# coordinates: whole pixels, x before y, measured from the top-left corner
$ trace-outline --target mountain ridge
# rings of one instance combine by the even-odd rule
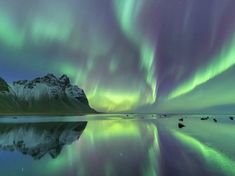
[[[7,84],[7,83],[4,79],[0,78],[0,114],[43,114],[47,115],[49,114],[53,115],[66,114],[78,114],[95,113],[96,111],[90,107],[89,103],[84,91],[76,85],[72,85],[70,80],[65,74],[58,78],[52,74],[48,74],[42,77],[38,77],[32,80],[23,80],[15,81],[11,84]]]

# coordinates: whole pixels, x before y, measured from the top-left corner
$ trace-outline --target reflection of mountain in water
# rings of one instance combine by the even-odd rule
[[[0,124],[0,150],[9,151],[18,151],[26,155],[30,155],[35,159],[39,159],[48,153],[50,154],[52,158],[56,158],[60,153],[65,144],[70,144],[76,140],[78,140],[80,136],[85,128],[88,122],[77,122],[71,123],[57,122],[55,123],[48,123],[14,124]]]

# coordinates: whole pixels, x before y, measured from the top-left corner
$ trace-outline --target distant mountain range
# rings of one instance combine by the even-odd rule
[[[0,114],[43,114],[50,115],[69,114],[76,114],[95,113],[96,111],[89,106],[88,100],[83,90],[76,85],[72,85],[69,78],[65,74],[58,78],[52,74],[48,74],[43,77],[39,77],[32,80],[24,80],[16,81],[9,85],[4,79],[0,78]]]

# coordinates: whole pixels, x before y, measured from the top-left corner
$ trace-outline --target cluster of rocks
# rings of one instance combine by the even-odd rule
[[[177,119],[179,120],[178,124],[178,128],[183,128],[186,126],[183,124],[184,118],[179,118],[181,119]],[[200,120],[205,121],[210,119],[210,117],[208,116],[206,117],[201,117]],[[234,117],[233,116],[229,116],[230,121],[231,120],[234,120]],[[216,123],[219,121],[215,118],[213,118],[213,121]]]

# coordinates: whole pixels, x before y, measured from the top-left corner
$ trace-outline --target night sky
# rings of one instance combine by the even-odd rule
[[[235,0],[229,0],[49,0],[0,0],[0,75],[9,82],[21,79],[30,79],[50,73],[57,75],[67,74],[75,84],[84,89],[92,107],[98,110],[111,112],[140,109],[143,105],[152,111],[180,111],[184,112],[217,106],[221,106],[235,104],[235,10]]]

